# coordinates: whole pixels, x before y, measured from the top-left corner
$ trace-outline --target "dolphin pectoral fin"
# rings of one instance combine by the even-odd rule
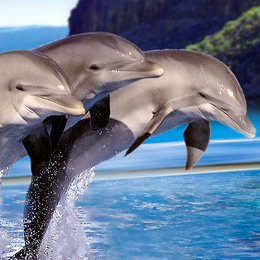
[[[137,138],[135,141],[130,147],[125,154],[124,157],[128,155],[134,151],[136,149],[147,139],[151,136],[151,134],[147,132]]]
[[[107,96],[99,101],[93,106],[91,108],[89,111],[90,111],[90,117],[91,115],[90,121],[90,125],[91,129],[95,131],[103,128],[108,125],[110,114],[110,97],[108,94]]]
[[[31,171],[33,176],[37,176],[42,168],[44,168],[44,167],[46,163],[49,159],[52,153],[50,138],[46,129],[44,125],[40,124],[36,129],[24,139],[23,138],[22,142],[30,158],[31,162]]]
[[[53,116],[51,117],[52,125],[51,131],[50,133],[50,137],[52,149],[52,151],[54,151],[58,144],[62,134],[65,128],[67,122],[67,118],[64,114],[64,116]]]
[[[130,147],[127,151],[124,156],[126,156],[133,152],[136,149],[147,139],[148,139],[159,126],[164,120],[169,113],[172,112],[172,108],[168,107],[166,107],[161,109],[156,113],[148,124],[147,126],[139,136]]]
[[[190,170],[199,160],[207,149],[210,138],[210,122],[205,120],[201,120],[191,123],[189,123],[186,129],[183,134],[187,150],[187,158],[185,166],[185,170]]]

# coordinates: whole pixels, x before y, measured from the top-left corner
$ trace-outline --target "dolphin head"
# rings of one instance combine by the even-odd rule
[[[70,86],[68,81],[58,66],[50,63],[36,54],[29,51],[12,51],[0,54],[0,74],[1,108],[1,124],[4,124],[11,120],[9,111],[14,111],[26,121],[30,119],[39,118],[45,118],[51,115],[66,114],[80,115],[84,113],[83,103],[70,94],[71,92]]]
[[[245,98],[243,92],[239,83],[235,76],[229,68],[217,59],[207,56],[207,60],[206,65],[203,69],[205,73],[197,92],[197,99],[199,112],[201,113],[202,118],[209,121],[214,120],[218,121],[241,133],[247,137],[251,138],[255,137],[256,131],[247,116],[247,107]]]
[[[109,93],[140,79],[155,77],[161,76],[165,71],[158,65],[146,59],[142,51],[132,43],[127,40],[113,34],[107,33],[90,33],[85,35],[84,36],[84,66],[82,69],[82,78],[84,78],[84,84],[79,84],[74,91],[75,95],[82,99],[88,98],[89,93],[89,89],[96,95],[102,93]],[[85,88],[87,84],[89,87]]]

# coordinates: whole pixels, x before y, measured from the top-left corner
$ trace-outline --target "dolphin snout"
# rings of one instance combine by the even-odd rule
[[[256,134],[256,130],[252,123],[251,122],[248,118],[249,117],[245,116],[243,117],[239,117],[239,122],[240,122],[239,126],[240,125],[242,129],[242,132],[240,132],[246,136],[246,137],[250,138],[254,138]]]
[[[155,63],[147,60],[145,59],[143,59],[133,63],[129,63],[120,67],[115,70],[118,72],[126,72],[129,74],[127,75],[133,74],[133,77],[138,78],[154,78],[162,76],[164,74],[164,70],[162,67]]]
[[[254,138],[256,134],[256,130],[251,122],[246,115],[240,116],[242,115],[235,115],[231,113],[226,115],[226,117],[219,120],[217,120],[232,128],[236,131],[240,133],[249,138]]]
[[[164,69],[162,67],[155,63],[147,60],[142,60],[137,66],[136,64],[136,69],[142,73],[143,75],[147,75],[147,77],[155,78],[158,77],[162,76],[164,73]]]
[[[82,102],[74,96],[69,94],[67,95],[52,95],[52,96],[47,98],[45,97],[40,97],[40,98],[45,100],[51,102],[50,106],[54,111],[71,115],[81,115],[85,114],[85,110]]]
[[[153,75],[153,77],[159,77],[163,75],[164,73],[164,69],[162,67],[155,63],[148,61],[146,61],[146,65],[148,69]]]

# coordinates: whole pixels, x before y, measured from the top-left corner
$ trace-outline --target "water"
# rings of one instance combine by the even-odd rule
[[[90,171],[82,174],[71,186],[67,194],[62,197],[44,239],[40,252],[40,260],[55,259],[101,259],[106,260],[139,259],[260,259],[260,215],[259,211],[260,197],[260,171],[255,171],[224,173],[212,173],[208,174],[145,178],[118,179],[104,181],[94,180],[84,193],[88,185],[91,181],[94,173]],[[150,144],[144,145],[128,157],[123,159],[121,155],[98,166],[97,171],[113,171],[122,172],[130,169],[135,171],[134,176],[138,176],[138,171],[145,169],[157,171],[160,176],[160,168],[167,168],[179,166],[184,167],[186,153],[184,144],[180,142],[183,129],[179,128],[178,133],[173,140],[178,142],[153,145],[155,138],[150,140]],[[0,198],[0,257],[5,260],[23,247],[23,230],[22,219],[25,194],[28,186],[16,186],[3,186]],[[258,162],[260,157],[259,151],[260,139],[250,140],[235,136],[224,126],[212,125],[213,140],[199,164],[203,165],[243,163],[248,162]],[[14,165],[10,176],[26,176],[30,172],[28,158]],[[259,114],[255,114],[252,121],[258,126],[260,121]],[[235,140],[217,140],[224,136],[236,138]]]
[[[196,175],[187,175],[167,177],[143,178],[136,178],[124,180],[100,181],[93,181],[77,204],[77,214],[85,235],[84,239],[89,243],[94,259],[114,260],[121,259],[260,259],[260,178],[260,171],[250,172],[216,173]],[[17,226],[16,230],[6,228],[8,237],[17,237],[16,247],[18,247],[18,242],[22,237],[19,227],[21,222],[22,204],[26,190],[25,186],[4,187],[2,194],[2,210],[1,222],[5,222],[12,227]],[[60,223],[64,222],[66,216],[61,218]],[[20,248],[22,245],[22,240],[20,240]],[[59,227],[63,228],[63,224]]]

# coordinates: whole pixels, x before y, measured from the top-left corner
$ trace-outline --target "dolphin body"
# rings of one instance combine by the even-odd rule
[[[85,113],[82,102],[71,94],[71,87],[66,77],[57,65],[51,64],[38,55],[28,51],[12,51],[0,54],[0,119],[0,164],[3,163],[8,156],[22,139],[26,137],[35,126],[41,122],[47,117],[51,115],[60,115],[64,114],[81,115]]]
[[[136,46],[130,42],[116,35],[109,33],[86,33],[65,38],[43,46],[31,50],[32,55],[37,56],[46,62],[60,68],[71,84],[71,91],[75,97],[83,102],[86,111],[90,110],[91,114],[91,125],[93,129],[99,129],[105,126],[108,122],[110,113],[109,104],[109,93],[141,79],[161,76],[164,72],[162,68],[156,64],[146,59],[142,51]],[[1,169],[6,168],[10,168],[13,163],[28,154],[25,149],[29,150],[33,149],[33,153],[37,152],[33,147],[35,142],[40,141],[39,138],[44,142],[50,142],[48,150],[54,150],[67,122],[67,128],[79,121],[81,117],[75,116],[69,116],[68,120],[64,117],[53,117],[45,120],[44,124],[39,126],[21,143],[20,143],[4,162],[0,163]],[[32,167],[38,164],[40,159],[33,156]],[[42,151],[39,156],[42,157]],[[103,101],[99,104],[99,100]]]
[[[134,83],[111,94],[111,116],[108,125],[101,131],[92,130],[90,124],[90,118],[86,116],[63,134],[57,148],[52,155],[46,166],[41,169],[34,177],[27,194],[24,217],[25,247],[15,255],[12,259],[24,259],[29,256],[35,260],[43,237],[53,213],[62,193],[64,193],[74,178],[83,171],[111,158],[120,152],[130,147],[129,153],[140,145],[147,137],[159,134],[182,124],[189,123],[184,133],[184,137],[187,148],[187,156],[186,169],[192,168],[206,150],[210,137],[210,120],[219,121],[250,138],[254,137],[256,132],[246,115],[247,111],[245,99],[241,88],[237,80],[228,67],[218,60],[205,54],[183,50],[161,50],[159,51],[150,51],[145,53],[146,58],[160,65],[164,70],[164,75],[155,79],[144,79]]]

